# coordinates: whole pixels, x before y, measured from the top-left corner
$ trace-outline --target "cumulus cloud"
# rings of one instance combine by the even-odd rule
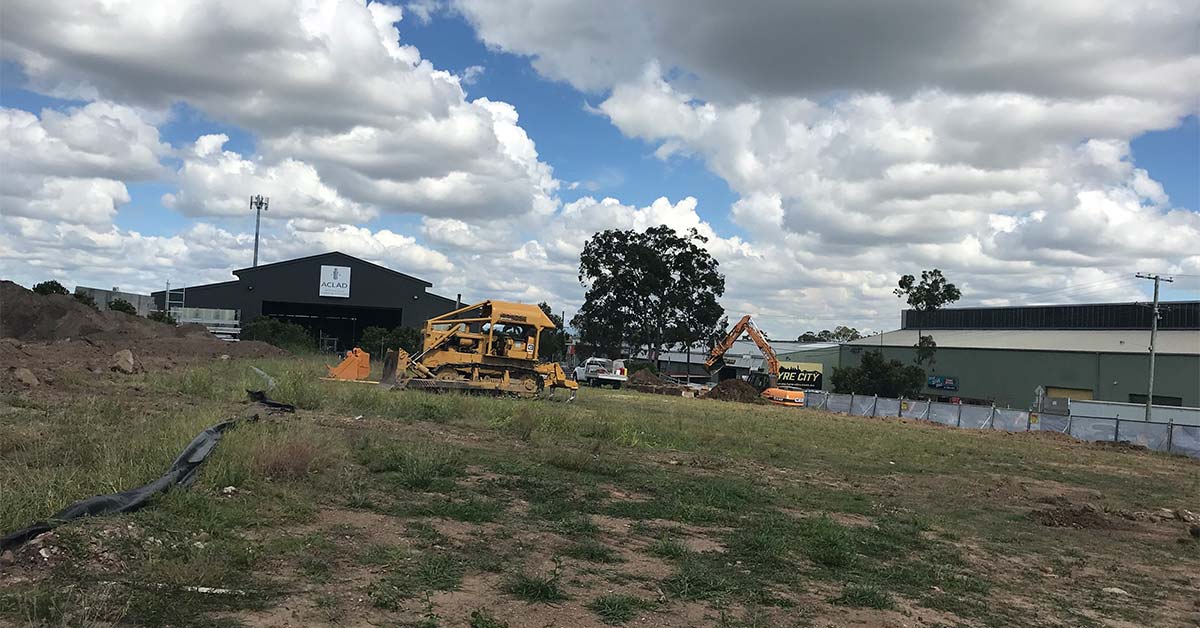
[[[21,65],[33,88],[59,97],[83,99],[109,98],[133,105],[160,108],[184,101],[215,119],[237,125],[256,135],[268,166],[283,170],[314,168],[304,179],[318,178],[342,199],[386,212],[452,215],[513,214],[552,209],[557,182],[518,123],[514,107],[484,99],[467,100],[458,76],[434,68],[414,47],[402,44],[395,24],[404,16],[399,6],[350,0],[236,2],[192,1],[167,5],[124,1],[59,4],[19,0],[5,6],[4,54]],[[227,198],[185,200],[186,189],[177,201],[193,215],[213,209],[217,215],[230,211]],[[363,211],[337,212],[336,218],[363,217]]]
[[[1079,277],[1095,272],[1113,280],[1139,269],[1178,270],[1200,265],[1200,220],[1195,212],[1173,207],[1161,185],[1133,162],[1128,143],[1145,131],[1171,128],[1196,108],[1200,57],[1190,30],[1200,6],[1195,0],[1147,3],[1058,3],[1053,7],[1020,1],[949,5],[918,0],[868,8],[858,3],[758,2],[753,9],[722,2],[627,3],[602,9],[608,18],[586,19],[600,9],[587,2],[457,0],[456,5],[490,46],[528,56],[541,74],[602,96],[590,110],[605,116],[626,135],[650,142],[657,158],[697,157],[738,195],[728,215],[749,237],[743,248],[720,252],[731,286],[725,307],[759,314],[771,328],[795,331],[800,320],[855,320],[871,326],[893,319],[900,305],[890,293],[897,275],[937,265],[948,272],[974,303],[1019,303],[1028,298],[1128,297],[1132,282],[1114,282],[1084,294],[1071,291]]]

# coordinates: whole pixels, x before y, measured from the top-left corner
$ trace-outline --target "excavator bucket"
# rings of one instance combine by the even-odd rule
[[[366,380],[370,373],[370,354],[356,347],[347,352],[342,362],[336,366],[327,366],[328,375],[326,379],[346,381],[357,381]]]

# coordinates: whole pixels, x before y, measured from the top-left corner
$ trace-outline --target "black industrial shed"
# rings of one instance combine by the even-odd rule
[[[171,290],[171,307],[239,310],[242,326],[263,315],[301,324],[319,338],[337,338],[337,349],[346,349],[360,339],[363,328],[374,326],[390,328],[399,326],[420,327],[427,319],[454,310],[458,301],[426,292],[432,283],[337,251],[236,270],[236,280]],[[164,290],[152,294],[158,309],[167,309],[167,295]]]

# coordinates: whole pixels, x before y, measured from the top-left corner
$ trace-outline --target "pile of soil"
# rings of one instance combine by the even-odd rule
[[[1116,522],[1100,508],[1089,504],[1081,506],[1066,506],[1043,510],[1036,510],[1029,513],[1029,518],[1035,522],[1045,526],[1052,527],[1086,529],[1108,529],[1116,527]]]
[[[226,342],[212,335],[201,325],[174,326],[119,312],[96,310],[68,295],[39,295],[10,281],[0,281],[0,371],[4,376],[0,381],[0,389],[22,388],[13,376],[18,368],[30,369],[41,384],[53,385],[64,371],[108,372],[115,352],[125,349],[132,351],[140,369],[148,370],[165,369],[219,358],[223,356],[256,358],[286,356],[287,352],[262,342]]]
[[[739,379],[729,379],[721,382],[710,390],[705,396],[705,398],[726,401],[731,401],[747,403],[756,403],[760,401],[760,394],[752,385]]]
[[[641,369],[633,373],[628,377],[628,382],[633,384],[654,385],[663,385],[669,382],[659,377],[648,369]]]

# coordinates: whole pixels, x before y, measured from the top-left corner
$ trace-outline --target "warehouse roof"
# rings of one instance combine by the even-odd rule
[[[939,348],[963,348],[1116,353],[1147,353],[1150,337],[1150,330],[1013,330],[993,329],[969,330],[924,330],[923,335],[932,336]],[[1158,331],[1157,340],[1157,352],[1163,354],[1200,355],[1200,331],[1184,330]],[[911,347],[918,342],[918,329],[901,329],[848,343],[853,346],[898,346]]]

